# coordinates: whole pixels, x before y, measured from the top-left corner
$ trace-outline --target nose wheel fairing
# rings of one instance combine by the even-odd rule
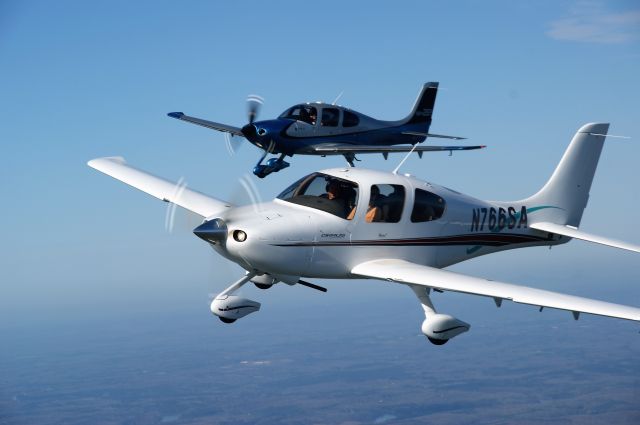
[[[229,324],[233,323],[237,320],[260,310],[261,303],[235,294],[234,293],[247,283],[252,282],[262,289],[266,289],[278,283],[282,278],[287,279],[282,281],[290,285],[298,284],[322,292],[327,292],[327,288],[304,281],[292,276],[279,276],[277,278],[268,274],[260,274],[254,271],[248,272],[241,278],[223,291],[214,298],[210,305],[210,311],[223,322]]]
[[[261,157],[256,165],[253,170],[254,175],[260,178],[264,178],[268,175],[274,172],[277,172],[290,166],[288,162],[284,161],[285,153],[283,153],[277,158],[270,158],[264,165],[262,163],[266,157],[269,152],[267,149]]]

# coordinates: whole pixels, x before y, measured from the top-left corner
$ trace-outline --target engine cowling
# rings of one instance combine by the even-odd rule
[[[445,343],[450,339],[467,331],[470,329],[470,325],[452,316],[444,314],[433,314],[423,321],[421,329],[423,334],[435,345],[441,345]]]
[[[261,305],[259,302],[254,301],[234,295],[223,295],[215,298],[212,302],[210,308],[213,314],[219,317],[224,323],[231,323],[238,319],[246,316],[251,313],[258,311]]]

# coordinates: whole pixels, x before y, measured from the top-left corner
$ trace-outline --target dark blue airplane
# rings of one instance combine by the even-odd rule
[[[479,149],[485,146],[414,146],[429,137],[460,140],[465,138],[428,133],[438,88],[438,82],[431,82],[424,85],[409,115],[403,119],[396,121],[387,121],[377,120],[360,113],[338,105],[318,102],[301,104],[290,107],[276,119],[255,121],[262,100],[255,96],[249,96],[249,123],[241,128],[231,126],[189,116],[181,112],[174,112],[167,114],[171,117],[237,136],[243,137],[256,146],[265,151],[253,171],[256,176],[263,178],[269,174],[288,167],[289,163],[283,160],[286,156],[301,155],[343,155],[350,165],[354,167],[355,154],[382,153],[386,159],[389,153],[416,151],[421,157],[423,152],[465,150]],[[268,154],[279,154],[278,158],[274,157],[262,163]]]

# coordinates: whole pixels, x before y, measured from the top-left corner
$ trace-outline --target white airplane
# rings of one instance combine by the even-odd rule
[[[562,244],[576,238],[640,253],[640,246],[589,234],[578,229],[609,124],[591,123],[579,129],[550,179],[537,193],[523,200],[505,202],[483,201],[408,175],[357,168],[338,168],[313,173],[295,182],[272,201],[254,206],[235,207],[230,204],[146,173],[130,166],[120,157],[100,158],[89,161],[88,165],[164,201],[174,203],[203,217],[205,221],[194,230],[195,234],[209,243],[216,252],[244,268],[247,274],[219,294],[211,304],[211,311],[224,322],[230,323],[260,309],[260,303],[233,294],[248,281],[265,290],[276,283],[300,284],[321,290],[327,290],[301,278],[344,279],[378,279],[401,284],[412,288],[426,313],[421,330],[432,343],[439,345],[469,330],[470,325],[449,315],[437,312],[430,298],[430,291],[453,291],[492,298],[499,308],[504,300],[536,306],[571,311],[576,320],[583,313],[640,321],[640,308],[626,306],[470,276],[444,270],[447,266],[486,254],[523,247]]]

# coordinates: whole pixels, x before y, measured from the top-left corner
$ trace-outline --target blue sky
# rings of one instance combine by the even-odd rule
[[[276,423],[295,415],[300,421],[378,423],[427,418],[438,423],[583,422],[585,413],[593,423],[638,422],[638,324],[583,315],[576,324],[569,313],[505,303],[499,310],[485,298],[446,293],[433,296],[439,309],[473,324],[470,333],[443,347],[431,346],[419,332],[423,312],[410,290],[381,281],[324,281],[328,294],[282,285],[263,292],[249,286],[247,295],[262,302],[262,311],[229,327],[210,316],[209,297],[235,281],[242,271],[220,258],[190,231],[199,223],[179,212],[172,233],[165,230],[166,205],[85,166],[89,158],[122,155],[132,164],[175,181],[184,176],[191,187],[221,198],[247,201],[239,180],[248,174],[261,153],[249,144],[230,157],[221,134],[168,118],[165,113],[175,110],[237,126],[246,122],[245,96],[256,93],[266,99],[260,118],[274,117],[295,102],[333,99],[343,91],[340,103],[375,117],[394,120],[407,114],[423,82],[441,82],[431,131],[468,137],[470,143],[489,145],[484,151],[410,157],[401,170],[480,198],[506,200],[526,197],[545,183],[577,128],[589,121],[611,122],[610,133],[632,138],[607,140],[581,227],[587,231],[640,244],[638,183],[640,71],[640,7],[636,1],[341,2],[0,1],[0,193],[3,198],[0,279],[0,422],[42,423],[175,421],[260,418]],[[576,241],[559,247],[518,250],[480,258],[453,267],[464,273],[639,306],[638,255]],[[249,174],[265,201],[309,171],[343,165],[341,158],[294,157],[290,168],[260,181]],[[368,156],[359,165],[391,171],[403,157]]]
[[[432,132],[467,136],[470,142],[490,146],[484,151],[410,158],[402,170],[481,198],[516,199],[532,193],[547,179],[576,129],[590,121],[611,121],[611,133],[633,137],[607,141],[582,227],[593,232],[640,243],[640,231],[634,223],[637,214],[638,102],[640,95],[640,10],[634,2],[407,2],[398,4],[362,2],[279,3],[255,2],[105,2],[1,2],[0,7],[0,89],[3,219],[0,313],[10,323],[47,316],[95,314],[106,301],[116,311],[169,309],[181,302],[185,306],[223,288],[241,272],[218,258],[190,232],[194,222],[181,214],[171,235],[164,228],[166,206],[89,169],[85,161],[98,156],[123,155],[133,164],[173,180],[185,176],[190,186],[222,198],[240,199],[238,179],[251,170],[260,153],[248,144],[230,159],[221,134],[170,119],[165,113],[176,110],[234,125],[245,123],[245,97],[254,92],[267,99],[260,117],[272,117],[297,101],[332,100],[342,91],[341,103],[375,117],[393,119],[405,116],[424,81],[441,81]],[[558,249],[511,252],[461,265],[459,269],[480,275],[553,288],[576,277],[593,286],[598,297],[640,305],[640,291],[631,291],[632,299],[599,289],[600,279],[619,281],[636,277],[637,256],[576,242]],[[308,171],[342,165],[340,158],[295,157],[291,168],[255,183],[266,200]],[[389,159],[365,156],[363,165],[392,170],[402,157]],[[281,291],[285,299],[299,295]],[[542,273],[532,280],[531,271]]]

